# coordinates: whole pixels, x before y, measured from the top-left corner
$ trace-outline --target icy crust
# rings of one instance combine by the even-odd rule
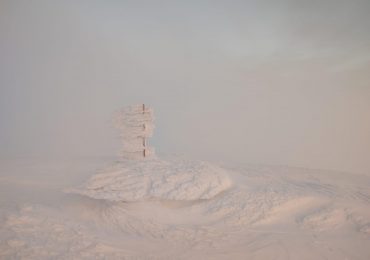
[[[82,186],[74,189],[67,190],[67,192],[81,194],[92,198],[113,201],[131,201],[158,200],[176,200],[189,201],[210,199],[222,192],[228,189],[232,186],[232,182],[226,170],[212,164],[204,162],[174,161],[165,161],[156,159],[141,161],[126,161],[118,162],[112,166],[95,175]]]
[[[9,190],[18,192],[5,194],[6,203],[0,204],[0,259],[184,259],[357,259],[370,260],[370,180],[368,176],[276,166],[254,166],[232,167],[228,172],[234,181],[232,188],[209,200],[177,201],[153,200],[154,196],[165,198],[179,196],[180,189],[185,196],[201,197],[195,189],[197,182],[204,191],[203,182],[195,181],[205,172],[215,180],[222,169],[203,163],[173,161],[169,162],[145,160],[146,164],[120,162],[95,176],[77,192],[102,196],[126,182],[126,197],[141,182],[140,192],[130,197],[145,197],[149,200],[126,203],[115,201],[92,199],[86,196],[63,196],[62,200],[54,195],[49,182],[41,182],[46,176],[42,175],[28,186],[24,179],[19,179],[19,186],[11,186]],[[51,201],[23,203],[13,203],[12,196],[29,194],[32,199],[40,190],[45,197],[50,196]],[[184,184],[187,179],[191,186],[186,192],[183,186],[176,190],[174,183]],[[0,181],[2,191],[12,183],[3,177]],[[169,182],[170,177],[177,180],[171,183],[170,189],[166,190],[165,178]],[[194,180],[183,174],[186,170],[195,174]],[[93,190],[105,189],[101,194]],[[34,187],[28,191],[23,187]],[[163,188],[156,190],[156,184]],[[127,180],[121,177],[128,174]],[[34,196],[27,192],[35,192]]]

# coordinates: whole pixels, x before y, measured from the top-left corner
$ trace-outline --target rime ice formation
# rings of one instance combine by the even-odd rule
[[[95,175],[84,185],[76,189],[69,190],[69,192],[81,194],[97,199],[103,199],[111,201],[131,201],[154,200],[180,200],[187,201],[209,199],[230,188],[232,184],[227,172],[221,168],[205,162],[165,161],[157,159],[143,161],[131,161],[119,162],[100,173]]]
[[[132,201],[155,200],[176,200],[191,201],[196,200],[209,199],[226,190],[232,186],[232,182],[225,170],[212,164],[203,162],[165,161],[157,158],[153,156],[153,149],[149,149],[146,144],[146,138],[152,136],[154,127],[153,120],[153,111],[144,105],[138,105],[121,109],[115,115],[114,120],[114,124],[120,131],[120,135],[123,145],[123,159],[100,173],[94,176],[85,184],[78,188],[66,190],[67,192],[76,193],[97,199],[103,199],[111,201]]]
[[[151,137],[153,133],[154,125],[153,110],[149,108],[143,104],[141,105],[129,106],[121,109],[115,113],[113,121],[114,126],[119,130],[119,136],[120,136],[123,148],[122,152],[122,156],[127,159],[134,159],[145,158],[150,156],[154,154],[154,150],[147,146],[147,138]]]

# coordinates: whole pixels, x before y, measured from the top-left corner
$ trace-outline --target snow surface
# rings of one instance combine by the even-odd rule
[[[67,189],[66,192],[81,194],[96,199],[103,199],[113,201],[139,201],[155,199],[160,200],[184,200],[182,201],[194,200],[209,199],[230,188],[232,184],[227,172],[221,168],[205,162],[175,161],[165,161],[158,159],[153,159],[144,161],[128,160],[118,162],[106,169],[101,173],[93,176],[88,182],[81,187],[74,189]]]
[[[109,159],[101,161],[67,161],[63,162],[14,160],[0,162],[0,259],[336,259],[370,259],[370,176],[336,172],[275,166],[264,166],[220,167],[207,163],[178,160],[129,162],[117,162],[112,166],[104,167],[85,184],[78,186],[98,168],[107,163]],[[71,190],[79,194],[67,194],[62,191],[67,187],[78,187]]]

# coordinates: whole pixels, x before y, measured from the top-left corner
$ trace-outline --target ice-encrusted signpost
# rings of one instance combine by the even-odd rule
[[[78,187],[65,190],[68,193],[75,193],[101,200],[130,202],[151,200],[178,201],[196,201],[210,199],[231,187],[233,183],[226,170],[212,164],[204,162],[176,160],[163,160],[154,156],[154,150],[147,145],[147,138],[152,136],[154,126],[153,111],[142,103],[141,105],[131,106],[120,109],[114,115],[114,125],[118,128],[123,147],[122,152],[122,160],[118,160],[112,165],[94,175],[84,184]]]
[[[154,149],[147,146],[147,138],[151,137],[154,129],[154,125],[153,110],[145,106],[145,104],[140,104],[142,105],[137,105],[125,107],[116,112],[114,116],[114,126],[118,129],[122,144],[123,148],[122,152],[122,156],[126,159],[135,159],[146,158],[154,155]]]

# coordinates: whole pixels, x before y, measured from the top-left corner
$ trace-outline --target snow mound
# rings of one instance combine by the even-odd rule
[[[68,193],[75,193],[87,196],[96,199],[102,199],[112,201],[127,201],[162,200],[174,200],[189,201],[210,199],[231,187],[232,183],[227,171],[217,166],[204,162],[174,161],[165,161],[156,159],[141,161],[126,161],[118,162],[112,166],[95,175],[83,185],[77,188],[67,190]]]
[[[368,176],[277,166],[249,166],[220,168],[208,163],[177,160],[164,161],[156,159],[146,159],[137,161],[129,160],[116,163],[93,177],[85,184],[71,191],[88,196],[64,196],[58,189],[76,182],[75,177],[80,171],[67,171],[63,177],[72,181],[62,184],[54,177],[54,182],[45,182],[49,171],[39,176],[40,183],[35,185],[37,175],[32,175],[32,183],[25,182],[25,175],[17,181],[6,176],[0,180],[0,198],[0,259],[290,259],[369,259],[370,219],[370,180]]]
[[[332,208],[328,207],[330,208],[325,208],[304,217],[302,224],[303,227],[311,229],[315,231],[319,232],[336,229],[342,226],[346,223],[349,218],[349,217],[345,210],[344,210],[340,208]]]

